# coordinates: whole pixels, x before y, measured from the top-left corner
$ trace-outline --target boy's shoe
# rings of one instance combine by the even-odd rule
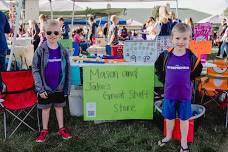
[[[60,128],[58,132],[58,136],[59,135],[64,139],[68,139],[72,138],[72,136],[70,132],[65,128]]]
[[[36,142],[40,143],[45,141],[47,137],[48,133],[48,130],[42,130],[39,135],[36,139]]]

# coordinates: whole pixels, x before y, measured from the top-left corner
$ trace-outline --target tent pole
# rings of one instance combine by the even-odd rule
[[[178,0],[176,0],[176,13],[177,19],[179,17],[178,14]]]
[[[18,0],[17,3],[18,4],[16,8],[16,17],[15,26],[13,38],[12,45],[10,53],[9,61],[7,67],[7,71],[10,71],[10,69],[12,61],[13,53],[14,55],[15,45],[17,33],[19,29],[19,23],[21,12],[22,4],[23,0]]]
[[[72,15],[71,28],[71,33],[73,33],[73,23],[74,19],[75,5],[75,0],[73,0],[73,10]]]
[[[52,21],[53,19],[53,11],[52,4],[52,0],[49,0],[50,4],[51,17]]]

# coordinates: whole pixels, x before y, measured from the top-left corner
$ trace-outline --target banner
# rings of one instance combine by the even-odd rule
[[[195,32],[193,32],[194,34],[194,39],[197,40],[209,40],[209,37],[212,31],[212,27],[211,23],[197,23],[199,24],[195,24],[193,31]]]
[[[135,119],[153,119],[154,85],[154,65],[89,65],[83,67],[83,91],[84,113],[84,120],[112,120]]]

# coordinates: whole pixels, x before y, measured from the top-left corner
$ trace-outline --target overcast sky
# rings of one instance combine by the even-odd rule
[[[223,10],[228,7],[228,0],[178,0],[178,7],[183,8],[189,8],[194,9],[211,14],[222,14]],[[114,8],[151,8],[155,6],[156,5],[166,4],[167,2],[158,3],[152,2],[145,3],[139,2],[138,3],[134,2],[135,3],[111,3],[111,7]],[[76,4],[84,8],[88,7],[93,8],[106,8],[107,3],[92,2],[89,2],[85,3],[78,3]],[[174,2],[169,2],[171,6],[172,7],[176,7],[176,3]],[[47,1],[49,0],[40,0],[40,2]],[[108,1],[110,0],[106,0]]]

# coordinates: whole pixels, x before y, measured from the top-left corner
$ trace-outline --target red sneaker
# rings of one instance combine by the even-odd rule
[[[68,139],[72,138],[72,136],[70,132],[65,128],[60,128],[58,132],[58,136],[59,135],[64,139]]]
[[[36,142],[40,143],[45,141],[47,137],[48,133],[48,130],[42,130],[39,135],[36,139]]]

